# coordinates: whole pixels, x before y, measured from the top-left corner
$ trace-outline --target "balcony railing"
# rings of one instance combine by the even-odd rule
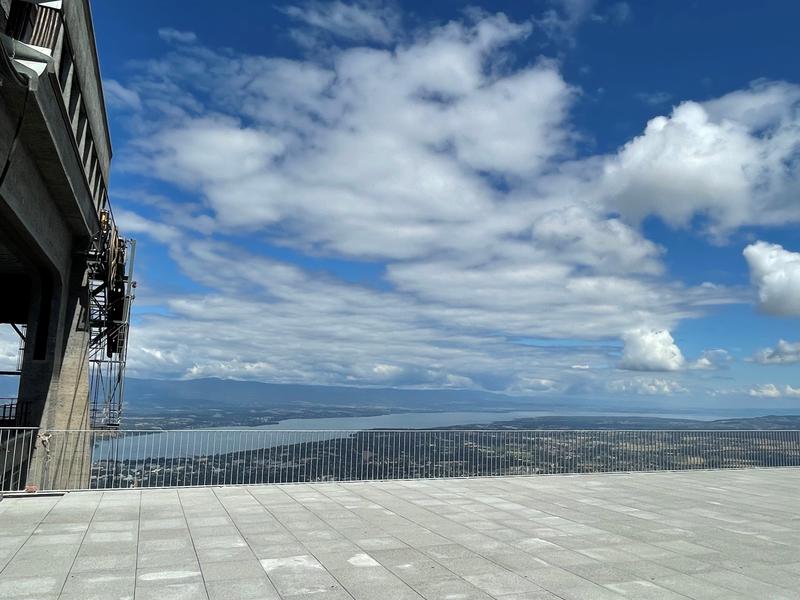
[[[12,423],[16,421],[17,409],[17,402],[16,398],[3,397],[5,398],[0,398],[0,423],[6,423],[10,422]]]
[[[17,453],[36,448],[27,479],[43,489],[59,489],[57,466],[69,462],[71,470],[84,470],[78,489],[101,489],[277,483],[559,474],[800,466],[800,430],[687,431],[683,430],[399,430],[334,431],[216,430],[132,431],[39,431],[37,442],[13,446]],[[37,434],[36,430],[0,429],[0,449],[25,432]],[[24,487],[25,481],[5,482],[6,489]]]
[[[26,422],[30,413],[30,405],[24,402],[20,403],[15,397],[2,397],[0,400],[0,426],[10,427],[22,424]]]

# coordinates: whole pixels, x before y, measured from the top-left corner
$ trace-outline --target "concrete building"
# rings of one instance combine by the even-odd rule
[[[87,447],[81,441],[51,457],[41,433],[49,429],[87,430],[90,425],[90,356],[93,339],[101,337],[110,349],[124,342],[127,335],[102,330],[124,313],[119,293],[124,288],[126,244],[119,239],[108,204],[107,185],[112,153],[89,2],[85,0],[0,0],[0,31],[3,37],[0,52],[0,288],[0,323],[14,324],[24,337],[24,351],[19,378],[19,390],[13,425],[40,428],[39,440],[20,445],[36,450],[15,453],[13,468],[23,470],[31,460],[48,460],[47,470],[68,485],[71,480],[84,478],[88,468]],[[100,322],[92,322],[92,307],[101,307]]]

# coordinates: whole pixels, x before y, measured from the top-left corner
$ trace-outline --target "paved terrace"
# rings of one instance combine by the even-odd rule
[[[0,501],[0,598],[75,599],[301,599],[481,599],[516,600],[637,598],[768,599],[800,598],[800,470],[763,470],[451,480],[437,480],[72,493],[64,496],[11,499]]]

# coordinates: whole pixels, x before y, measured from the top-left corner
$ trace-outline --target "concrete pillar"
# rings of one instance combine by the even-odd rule
[[[89,427],[89,333],[86,329],[86,292],[83,286],[85,263],[80,257],[73,261],[67,281],[47,299],[47,283],[43,287],[45,293],[39,293],[39,301],[46,305],[52,303],[50,330],[46,336],[39,330],[39,341],[47,339],[47,351],[44,360],[37,360],[37,347],[26,348],[20,391],[20,400],[31,403],[32,417],[39,423],[40,431],[33,455],[27,481],[28,485],[36,485],[41,489],[65,489],[87,487],[89,479],[91,455]],[[52,376],[46,376],[49,369]]]

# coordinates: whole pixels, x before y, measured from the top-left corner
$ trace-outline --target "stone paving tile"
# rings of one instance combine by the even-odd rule
[[[125,570],[81,572],[72,572],[67,579],[62,590],[60,597],[66,600],[134,600],[135,577],[132,569]]]
[[[783,588],[760,581],[735,572],[727,571],[711,571],[713,572],[697,574],[696,577],[701,579],[743,594],[750,595],[753,597],[767,597],[773,600],[787,600],[791,598],[797,599],[797,586],[792,589]]]
[[[264,570],[258,560],[254,558],[246,561],[206,562],[202,564],[202,574],[206,583],[220,581],[236,579],[255,579],[264,575]]]
[[[200,582],[177,583],[171,582],[157,582],[155,583],[141,584],[137,583],[135,594],[135,600],[208,600],[208,593],[204,585]]]
[[[415,586],[415,590],[424,598],[431,600],[450,600],[454,598],[461,600],[489,600],[493,597],[480,589],[460,578],[450,578],[426,582]]]
[[[342,587],[322,565],[316,558],[310,555],[298,555],[279,558],[263,559],[260,562],[267,575],[282,597],[287,597],[314,594],[319,594],[334,591],[341,591]]]
[[[520,594],[510,594],[497,597],[497,600],[562,600],[561,598],[549,592],[542,590],[543,591],[528,592]]]
[[[711,583],[690,575],[680,573],[675,575],[653,578],[653,583],[692,598],[725,599],[731,594],[731,590],[725,588]]]
[[[643,580],[635,580],[620,583],[606,584],[605,587],[624,596],[644,600],[683,600],[685,596],[669,589],[660,586],[652,582]]]
[[[66,577],[40,576],[18,576],[12,573],[7,574],[0,574],[0,598],[14,600],[25,598],[37,598],[41,596],[50,596],[57,597],[60,592]]]
[[[800,598],[800,523],[795,512],[800,493],[800,470],[767,470],[450,480],[432,480],[74,493],[63,496],[0,501],[0,598],[19,599],[229,599],[403,600],[407,599],[516,600],[654,599],[687,598],[722,600]]]
[[[228,547],[216,548],[201,548],[197,549],[197,557],[201,564],[212,562],[220,562],[229,561],[227,562],[249,560],[255,556],[251,548],[246,546],[230,548]]]
[[[527,579],[508,570],[499,571],[475,575],[467,575],[463,578],[475,587],[484,591],[492,596],[497,596],[515,593],[520,593],[536,591],[541,591],[543,588]]]
[[[71,574],[82,573],[91,573],[101,571],[129,571],[133,572],[136,568],[137,562],[137,557],[135,553],[114,553],[98,555],[87,555],[79,553],[71,567]]]
[[[208,597],[199,565],[194,567],[159,569],[141,569],[137,571],[136,576],[135,596],[136,600],[162,599],[189,600],[204,599]]]
[[[210,600],[282,600],[277,592],[265,575],[260,577],[251,579],[246,578],[234,580],[207,581],[206,584],[208,595]]]

